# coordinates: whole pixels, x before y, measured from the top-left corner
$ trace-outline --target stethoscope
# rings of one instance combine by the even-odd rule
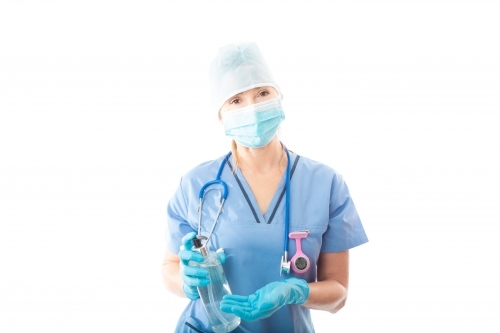
[[[202,186],[199,193],[198,218],[198,232],[197,239],[205,241],[205,246],[209,242],[221,213],[228,194],[228,188],[226,183],[220,178],[225,165],[231,155],[230,151],[225,157],[219,167],[216,178]],[[289,233],[290,199],[290,173],[291,165],[289,151],[283,146],[287,156],[286,180],[285,187],[285,222],[284,245],[284,254],[281,259],[280,272],[280,276],[284,273],[289,274],[291,269],[297,273],[304,273],[310,268],[310,259],[302,252],[300,240],[307,237],[308,231],[301,231]],[[205,195],[211,190],[215,190],[219,191],[221,199],[213,224],[208,237],[201,235],[202,209]],[[288,237],[296,240],[297,253],[292,257],[291,261],[288,261]],[[222,185],[223,191],[218,188],[208,188],[214,185]]]
[[[231,152],[229,152],[224,159],[219,167],[217,174],[216,179],[209,182],[202,186],[199,193],[198,218],[198,233],[196,238],[200,240],[205,240],[205,245],[208,244],[217,223],[219,217],[222,211],[223,206],[228,194],[228,189],[227,185],[224,181],[220,179],[223,169],[228,159],[231,155]],[[205,194],[212,190],[218,190],[221,198],[218,210],[208,237],[201,235],[202,210]],[[206,189],[209,187],[214,185],[221,185],[223,189],[222,193],[219,188],[214,188]]]

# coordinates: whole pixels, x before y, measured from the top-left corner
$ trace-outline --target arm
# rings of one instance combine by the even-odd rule
[[[300,304],[309,308],[323,310],[335,313],[343,307],[346,301],[347,293],[348,271],[348,251],[333,253],[321,253],[319,257],[317,268],[318,276],[318,282],[308,283],[303,279],[292,277],[283,280],[272,282],[259,289],[253,294],[248,296],[232,295],[225,295],[220,304],[220,309],[225,312],[232,313],[247,321],[259,320],[270,316],[281,307],[287,304]]]
[[[323,241],[320,253],[317,264],[317,282],[309,283],[310,291],[309,298],[303,305],[309,308],[323,310],[333,313],[337,312],[345,305],[348,291],[349,263],[349,254],[348,249],[358,246],[368,241],[360,220],[358,213],[353,202],[346,183],[340,175],[335,175],[332,182],[330,200],[329,221],[327,230],[323,235]]]
[[[186,296],[182,288],[182,284],[183,282],[180,273],[180,260],[178,255],[166,250],[164,256],[161,269],[161,273],[163,278],[164,285],[167,290],[180,297],[186,297]]]
[[[302,305],[311,309],[323,310],[333,313],[337,312],[345,305],[347,297],[349,266],[349,250],[345,251],[332,253],[320,253],[317,266],[317,282],[309,283],[309,296],[307,301]]]
[[[169,245],[165,252],[161,269],[164,284],[167,290],[180,297],[186,297],[193,300],[199,297],[196,287],[204,283],[207,284],[207,280],[203,281],[208,272],[200,267],[186,267],[189,261],[195,261],[200,262],[204,259],[199,255],[185,249],[191,249],[193,245],[191,241],[195,233],[191,226],[187,222],[186,217],[188,213],[187,203],[184,196],[182,188],[182,179],[174,195],[167,205],[167,229],[165,235],[166,240]],[[176,253],[171,252],[170,249],[179,247],[180,252]],[[203,276],[197,275],[201,272]],[[191,236],[187,237],[188,233]]]

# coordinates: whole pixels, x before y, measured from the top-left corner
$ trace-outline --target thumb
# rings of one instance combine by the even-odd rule
[[[219,260],[221,263],[222,264],[224,264],[226,261],[226,255],[223,248],[219,248],[216,252]]]

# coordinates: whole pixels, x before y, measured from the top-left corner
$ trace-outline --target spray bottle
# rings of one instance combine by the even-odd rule
[[[220,303],[224,295],[231,294],[230,288],[224,273],[222,265],[219,260],[216,252],[209,252],[206,247],[201,241],[202,239],[207,240],[205,236],[198,235],[193,241],[194,246],[193,249],[199,252],[204,256],[205,260],[202,263],[190,262],[190,264],[197,265],[208,270],[210,283],[206,286],[202,287],[198,287],[198,291],[213,330],[216,333],[221,333],[230,332],[239,326],[241,319],[233,314],[227,313],[220,310]]]

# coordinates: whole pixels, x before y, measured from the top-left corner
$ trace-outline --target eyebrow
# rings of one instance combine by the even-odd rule
[[[253,90],[264,89],[269,90],[268,86],[260,86],[262,87],[251,88],[251,90]],[[228,101],[232,99],[240,96],[243,92],[241,92],[229,98]]]

